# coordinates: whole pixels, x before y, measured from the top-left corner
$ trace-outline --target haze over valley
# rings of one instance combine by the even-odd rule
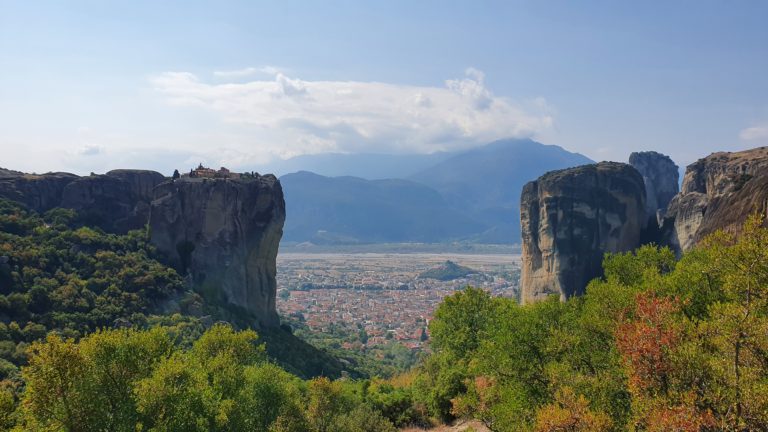
[[[38,1],[0,0],[0,432],[742,432],[768,429],[768,2],[696,0],[627,2],[585,1],[346,1]]]

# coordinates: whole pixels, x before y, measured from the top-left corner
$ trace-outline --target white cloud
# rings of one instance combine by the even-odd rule
[[[86,144],[77,149],[76,154],[84,156],[92,156],[100,154],[104,152],[104,147],[94,144]]]
[[[151,84],[171,105],[201,109],[212,113],[223,122],[229,138],[215,141],[227,149],[226,159],[244,166],[250,160],[334,151],[342,152],[419,153],[461,149],[508,137],[528,137],[553,128],[552,111],[542,97],[516,104],[506,97],[496,96],[485,86],[483,73],[470,67],[463,78],[447,80],[441,87],[415,86],[377,82],[343,81],[311,81],[291,78],[278,71],[271,80],[254,80],[238,83],[209,83],[188,72],[166,72],[150,78]]]
[[[283,71],[281,69],[273,66],[264,66],[260,67],[249,67],[233,70],[222,70],[213,72],[214,76],[227,79],[249,77],[255,75],[267,75],[274,76]]]
[[[743,140],[757,140],[768,139],[768,124],[764,124],[751,127],[744,129],[740,132],[739,137]]]

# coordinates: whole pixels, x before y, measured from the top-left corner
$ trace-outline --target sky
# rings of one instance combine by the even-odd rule
[[[118,168],[187,169],[198,162],[244,170],[296,155],[328,152],[396,154],[462,150],[507,137],[529,137],[546,144],[555,144],[597,160],[626,161],[631,151],[654,150],[668,154],[681,166],[716,151],[735,151],[768,144],[768,2],[752,0],[734,2],[698,0],[624,2],[610,1],[295,1],[14,1],[0,0],[0,166],[30,172],[67,171],[83,174]]]

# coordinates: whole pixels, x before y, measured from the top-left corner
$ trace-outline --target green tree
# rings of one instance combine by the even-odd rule
[[[216,417],[213,391],[208,384],[205,371],[195,362],[190,360],[188,356],[177,353],[157,365],[150,376],[137,382],[135,389],[137,401],[137,410],[140,417],[140,421],[137,429],[155,432],[201,432],[213,430],[217,425],[211,420]]]
[[[30,415],[27,419],[30,430],[62,430],[74,432],[97,431],[90,423],[89,419],[97,417],[101,408],[100,401],[91,399],[93,383],[89,380],[87,362],[79,346],[72,340],[65,340],[53,335],[47,338],[46,342],[35,342],[30,349],[31,356],[28,367],[23,369],[23,376],[26,383],[26,390],[24,394],[24,407]]]

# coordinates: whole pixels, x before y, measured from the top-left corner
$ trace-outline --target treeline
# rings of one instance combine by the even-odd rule
[[[429,325],[432,353],[410,372],[391,379],[301,379],[268,360],[255,332],[217,324],[204,333],[182,314],[173,318],[151,315],[158,304],[190,297],[177,274],[156,260],[140,234],[112,236],[87,228],[67,225],[71,214],[58,209],[40,217],[9,203],[0,203],[0,308],[3,365],[0,386],[0,426],[13,431],[291,431],[334,432],[391,431],[410,425],[424,426],[466,417],[480,420],[494,431],[727,431],[768,430],[768,231],[757,216],[750,219],[737,237],[718,232],[677,261],[670,250],[647,245],[631,253],[606,255],[604,263],[605,277],[590,284],[585,296],[562,302],[555,298],[526,306],[469,287],[443,300]],[[126,317],[141,325],[107,330]],[[206,307],[191,301],[184,308]]]
[[[202,297],[190,288],[175,270],[167,265],[148,241],[145,230],[133,231],[125,235],[108,234],[99,229],[83,225],[82,219],[73,210],[56,208],[40,215],[15,202],[0,199],[0,380],[18,375],[20,366],[26,365],[28,348],[32,342],[43,339],[51,332],[66,338],[76,339],[102,328],[128,327],[144,329],[162,325],[188,345],[216,321],[226,321],[234,324],[235,328],[249,328],[257,320],[243,311]],[[337,378],[346,368],[352,376],[361,376],[353,364],[347,367],[338,360],[293,336],[286,328],[268,330],[261,335],[263,340],[269,341],[268,354],[290,371],[306,378],[320,374]]]
[[[29,431],[184,431],[393,431],[395,426],[425,422],[423,413],[417,412],[408,388],[378,380],[348,379],[332,381],[327,378],[299,379],[313,375],[361,377],[360,363],[372,363],[368,358],[343,359],[347,365],[280,328],[264,332],[260,339],[252,330],[237,331],[232,328],[248,328],[248,318],[209,303],[185,286],[182,278],[162,261],[140,230],[117,236],[81,224],[74,211],[56,208],[40,216],[16,203],[0,199],[0,430]],[[235,326],[212,325],[217,320],[236,322]],[[370,364],[371,371],[385,368]],[[268,341],[268,348],[256,339]],[[395,367],[386,365],[389,374]]]
[[[426,407],[414,394],[413,373],[389,381],[378,379],[340,379],[333,381],[325,377],[303,380],[267,359],[264,346],[253,330],[236,331],[226,324],[216,324],[190,344],[180,339],[175,331],[160,326],[143,330],[126,328],[99,330],[78,340],[64,338],[52,332],[44,341],[33,342],[27,350],[28,360],[20,375],[0,381],[0,429],[14,431],[66,431],[70,432],[127,431],[183,432],[191,431],[338,432],[393,432],[399,427],[434,424]]]
[[[146,330],[118,329],[99,331],[76,341],[51,334],[45,342],[36,342],[31,345],[29,363],[22,371],[24,389],[15,401],[12,389],[0,389],[0,421],[3,427],[15,431],[152,431],[175,432],[242,431],[393,432],[398,418],[386,419],[384,412],[403,414],[411,405],[401,389],[375,381],[332,381],[321,377],[304,382],[267,360],[263,345],[258,345],[256,332],[248,330],[237,332],[225,325],[214,325],[188,348],[178,345],[164,328]]]
[[[458,417],[480,418],[493,431],[748,431],[768,430],[768,231],[756,216],[748,221],[738,238],[718,232],[677,262],[671,250],[645,246],[632,253],[607,255],[604,262],[605,278],[591,282],[585,296],[562,303],[555,298],[532,305],[521,306],[504,298],[492,298],[482,290],[468,289],[444,300],[430,325],[434,354],[428,358],[414,387],[425,396],[430,412],[446,420]]]
[[[13,372],[15,366],[26,364],[26,348],[31,342],[44,338],[48,332],[53,330],[65,337],[76,338],[101,328],[117,325],[149,325],[157,321],[167,322],[168,318],[151,316],[161,306],[175,304],[175,310],[181,312],[202,307],[202,299],[194,293],[185,291],[181,277],[172,269],[159,262],[142,232],[135,231],[125,235],[107,234],[100,230],[76,225],[75,211],[56,208],[42,215],[27,211],[22,205],[0,199],[0,318],[0,380]]]

